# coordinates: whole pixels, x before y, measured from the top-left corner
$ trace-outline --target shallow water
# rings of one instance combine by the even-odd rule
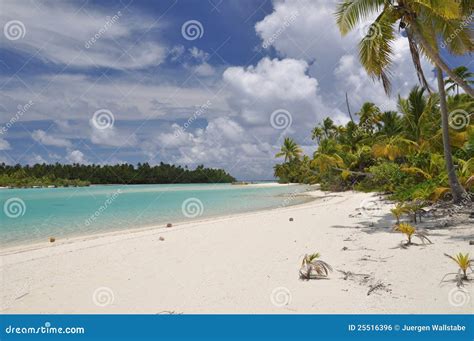
[[[51,236],[58,238],[70,237],[164,224],[203,219],[211,217],[259,210],[299,204],[309,200],[307,197],[294,195],[309,190],[308,186],[299,185],[295,186],[255,187],[225,184],[179,184],[175,185],[127,185],[97,186],[74,188],[6,189],[0,189],[0,198],[2,206],[0,225],[0,245],[9,246],[44,241]]]

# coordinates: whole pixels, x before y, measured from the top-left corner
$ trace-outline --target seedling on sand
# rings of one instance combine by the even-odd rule
[[[312,254],[306,254],[303,259],[299,273],[300,273],[300,279],[306,280],[327,278],[330,271],[332,271],[332,267],[327,263],[319,259],[320,255],[319,253],[314,253]]]

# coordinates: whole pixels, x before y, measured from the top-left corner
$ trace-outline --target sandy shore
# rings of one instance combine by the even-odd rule
[[[429,220],[418,226],[426,227],[434,244],[400,249],[401,234],[391,231],[394,221],[388,211],[392,205],[371,194],[349,192],[326,194],[317,190],[311,193],[320,199],[303,205],[179,225],[168,229],[150,229],[137,232],[119,233],[50,244],[37,248],[3,250],[1,256],[2,295],[1,308],[3,313],[292,313],[473,313],[473,288],[471,283],[460,292],[452,282],[439,285],[443,275],[457,270],[455,264],[442,254],[472,251],[467,240],[472,239],[472,222],[451,227]],[[303,254],[317,251],[335,270],[327,280],[300,281],[297,275]]]

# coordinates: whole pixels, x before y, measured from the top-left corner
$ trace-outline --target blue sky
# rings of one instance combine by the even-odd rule
[[[394,95],[387,98],[380,86],[368,78],[357,60],[356,44],[365,30],[363,25],[345,38],[341,38],[333,19],[334,5],[332,1],[247,0],[235,1],[206,0],[148,1],[80,1],[0,0],[0,23],[4,29],[0,41],[0,163],[68,162],[94,163],[147,162],[154,164],[163,161],[192,167],[202,163],[207,166],[224,168],[241,179],[268,179],[272,177],[273,158],[284,136],[293,136],[308,154],[316,149],[309,136],[311,128],[327,115],[339,122],[346,121],[344,93],[349,92],[353,112],[365,101],[373,101],[385,109],[395,109],[397,93],[406,94],[416,81],[405,38],[400,35],[395,44]],[[469,65],[471,59],[445,56],[450,66]],[[423,65],[433,85],[435,84],[429,63],[424,59]]]

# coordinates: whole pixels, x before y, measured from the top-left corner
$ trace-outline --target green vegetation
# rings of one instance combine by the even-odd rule
[[[74,186],[87,186],[91,184],[156,184],[179,183],[230,183],[236,180],[222,169],[205,168],[201,165],[193,170],[163,163],[157,166],[151,166],[147,163],[136,166],[130,164],[108,165],[85,165],[75,164],[71,165],[55,164],[37,164],[33,166],[23,166],[19,165],[11,166],[1,163],[0,168],[0,186],[18,187],[53,186],[63,187]]]
[[[406,99],[399,95],[397,110],[383,111],[374,103],[364,103],[358,113],[358,124],[352,118],[346,125],[336,125],[329,117],[312,130],[312,138],[319,146],[312,159],[294,153],[290,159],[283,151],[276,156],[285,156],[285,163],[275,166],[275,175],[283,182],[319,183],[324,190],[348,190],[376,191],[392,193],[392,198],[401,202],[413,201],[421,207],[405,207],[414,213],[415,223],[417,213],[426,202],[449,198],[459,204],[468,198],[467,194],[473,190],[474,180],[474,121],[471,114],[474,110],[472,73],[465,66],[451,70],[441,56],[440,47],[452,54],[461,55],[474,51],[471,28],[464,23],[472,14],[471,2],[450,0],[436,1],[417,1],[341,0],[335,15],[341,34],[345,35],[376,13],[376,18],[359,44],[359,60],[371,77],[382,82],[387,95],[391,91],[390,68],[395,60],[393,45],[399,31],[404,30],[421,87],[415,86]],[[436,70],[438,83],[438,94],[430,88],[423,72],[420,61],[421,55],[426,56]],[[295,149],[299,149],[294,141],[289,138],[284,143]],[[443,71],[449,76],[443,79]],[[402,213],[394,211],[395,217]],[[464,90],[464,94],[459,93],[459,88]]]
[[[319,145],[312,158],[300,154],[298,145],[290,138],[285,138],[285,143],[277,157],[285,157],[284,162],[275,166],[275,175],[282,182],[319,183],[324,190],[340,191],[352,189],[364,191],[375,191],[391,193],[393,199],[400,201],[421,200],[435,201],[452,197],[445,163],[438,93],[429,94],[422,88],[414,87],[406,99],[399,96],[397,111],[382,111],[373,103],[365,103],[357,114],[360,123],[349,122],[344,125],[336,125],[329,117],[312,130],[314,139]],[[472,191],[474,186],[474,121],[462,127],[449,130],[456,176],[467,191]],[[469,112],[474,111],[474,100],[466,94],[448,96],[448,104],[451,111],[459,109]]]

